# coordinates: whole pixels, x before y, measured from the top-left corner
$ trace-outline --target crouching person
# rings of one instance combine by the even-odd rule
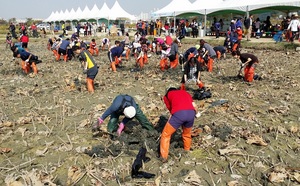
[[[242,62],[241,69],[241,71],[243,67],[244,69],[244,81],[251,82],[255,79],[259,78],[258,75],[255,74],[255,69],[258,62],[259,62],[257,57],[255,55],[247,53],[240,53],[240,51],[233,51],[232,54],[232,56],[238,59]],[[241,73],[241,72],[242,71],[238,72]],[[237,75],[240,76],[240,74]]]
[[[124,50],[124,43],[119,41],[115,41],[115,46],[110,49],[108,53],[108,57],[110,61],[111,68],[113,72],[117,72],[117,67],[119,67],[121,63],[121,60],[122,54]]]
[[[93,93],[94,93],[94,80],[96,76],[98,73],[98,68],[96,63],[94,59],[91,55],[89,51],[81,48],[80,46],[73,46],[73,48],[72,49],[75,54],[79,55],[79,59],[82,64],[82,66],[84,69],[84,73],[87,74],[86,82],[87,84],[87,88],[88,92]]]
[[[35,75],[36,73],[37,75],[38,71],[36,64],[43,62],[37,58],[39,57],[28,52],[25,50],[20,50],[16,49],[16,51],[14,53],[14,57],[21,58],[21,64],[23,72],[26,74],[30,73],[31,69]]]
[[[161,135],[160,146],[160,155],[163,162],[166,162],[168,157],[169,152],[170,140],[173,133],[180,127],[182,127],[182,135],[184,150],[189,151],[191,147],[192,140],[191,135],[192,128],[194,123],[194,119],[196,114],[196,106],[190,94],[184,90],[178,90],[172,87],[167,90],[166,95],[162,98],[168,110],[170,111],[171,115],[164,128]]]
[[[189,57],[188,61],[187,62],[184,66],[184,74],[182,78],[181,85],[181,90],[186,90],[185,82],[186,83],[194,82],[198,87],[200,89],[204,88],[204,84],[201,80],[200,78],[201,76],[201,68],[200,64],[196,58],[197,57]],[[193,53],[189,55],[192,56],[193,54]]]
[[[155,128],[154,127],[149,121],[140,108],[138,104],[137,104],[132,96],[125,94],[126,95],[121,94],[117,96],[116,96],[111,105],[102,115],[102,116],[98,118],[98,122],[93,126],[93,130],[99,127],[109,115],[110,119],[107,126],[107,131],[111,133],[116,131],[120,135],[125,127],[126,123],[134,118],[138,120],[142,127],[148,130],[152,130]],[[120,124],[118,126],[119,117],[122,115],[126,116],[122,119],[122,120]]]

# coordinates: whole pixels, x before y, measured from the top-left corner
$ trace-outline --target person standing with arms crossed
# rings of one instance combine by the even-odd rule
[[[245,21],[246,35],[247,41],[251,41],[250,38],[251,38],[252,30],[253,15],[250,15]]]

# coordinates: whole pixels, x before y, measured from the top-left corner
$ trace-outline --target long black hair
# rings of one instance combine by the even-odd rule
[[[171,91],[178,90],[178,89],[174,87],[170,87],[170,89],[169,87],[166,93],[165,96],[168,100],[168,93]]]

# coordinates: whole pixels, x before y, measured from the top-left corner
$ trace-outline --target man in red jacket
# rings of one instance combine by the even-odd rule
[[[184,146],[184,150],[189,151],[191,146],[192,139],[191,138],[191,133],[194,122],[196,111],[196,106],[190,94],[184,90],[180,90],[173,88],[169,88],[166,94],[163,98],[163,100],[168,110],[170,111],[171,115],[163,130],[161,135],[160,146],[160,155],[163,162],[167,161],[169,151],[170,141],[172,134],[180,127],[182,127],[182,135]]]

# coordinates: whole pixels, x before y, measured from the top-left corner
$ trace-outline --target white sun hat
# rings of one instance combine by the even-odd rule
[[[128,118],[133,118],[136,114],[136,109],[132,106],[128,106],[130,107],[126,107],[124,110],[124,115]]]

